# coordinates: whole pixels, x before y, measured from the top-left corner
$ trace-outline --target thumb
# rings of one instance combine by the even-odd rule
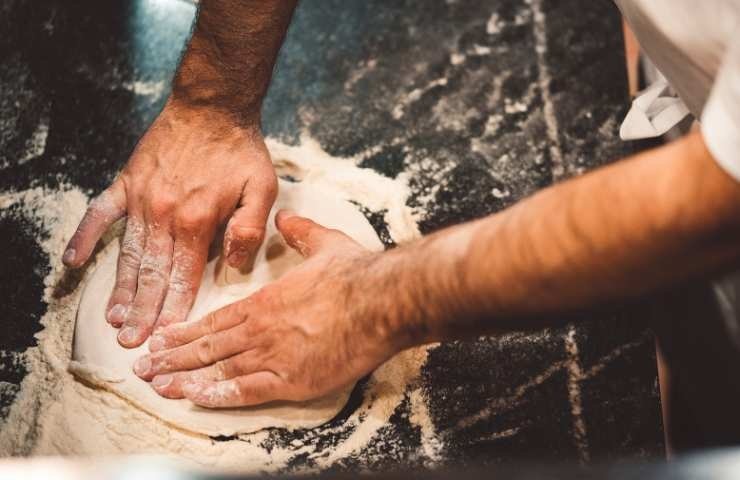
[[[354,244],[354,241],[343,233],[337,230],[324,227],[307,218],[298,216],[295,212],[288,210],[282,210],[277,213],[275,220],[276,226],[290,247],[296,250],[304,257],[309,257],[314,255],[327,248],[335,248],[344,244]]]
[[[126,214],[126,193],[123,181],[117,179],[114,183],[91,202],[84,216],[72,237],[69,241],[62,259],[63,263],[70,267],[77,268],[86,262],[91,255],[99,239],[112,224]]]

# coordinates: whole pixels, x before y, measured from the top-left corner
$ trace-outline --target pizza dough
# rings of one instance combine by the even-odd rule
[[[162,398],[145,382],[133,373],[132,366],[135,360],[149,351],[146,344],[134,349],[124,349],[116,340],[118,329],[112,327],[105,321],[105,308],[114,285],[119,242],[118,237],[98,253],[97,268],[89,276],[81,297],[75,329],[73,357],[69,370],[86,381],[116,393],[140,408],[175,426],[192,432],[213,436],[226,436],[257,431],[268,427],[305,428],[317,426],[331,420],[345,404],[351,389],[309,402],[274,402],[257,407],[221,409],[206,409],[194,405],[186,399],[176,400]],[[357,207],[341,199],[327,196],[314,188],[302,184],[281,181],[279,194],[267,224],[266,239],[259,252],[252,272],[246,275],[228,267],[217,257],[208,263],[198,295],[187,321],[197,320],[209,312],[245,297],[277,278],[302,261],[300,255],[286,245],[274,225],[274,215],[280,208],[288,208],[325,226],[341,230],[369,249],[381,251],[383,247],[374,230]]]

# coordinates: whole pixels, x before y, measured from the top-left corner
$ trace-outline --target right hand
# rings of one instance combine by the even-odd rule
[[[170,100],[138,144],[128,163],[113,184],[92,202],[69,243],[62,260],[68,267],[79,267],[88,260],[98,240],[111,224],[127,215],[125,235],[122,240],[115,285],[106,310],[107,321],[115,327],[122,327],[117,339],[122,346],[132,348],[141,345],[155,329],[185,320],[193,304],[207,260],[208,250],[218,227],[230,218],[225,234],[223,255],[229,265],[236,268],[250,269],[265,234],[265,223],[277,193],[277,179],[258,125],[241,125],[224,113],[214,109],[186,106]]]
[[[214,311],[198,321],[164,328],[155,335],[149,345],[151,353],[140,358],[134,365],[135,373],[151,383],[159,394],[168,398],[188,398],[197,405],[216,408],[250,406],[276,400],[305,401],[342,389],[368,373],[400,350],[414,344],[399,325],[404,302],[390,300],[386,286],[397,278],[399,260],[407,260],[407,255],[392,255],[370,252],[340,231],[329,229],[288,211],[280,211],[276,217],[276,226],[288,245],[305,257],[305,261],[292,269],[279,279],[246,298]]]

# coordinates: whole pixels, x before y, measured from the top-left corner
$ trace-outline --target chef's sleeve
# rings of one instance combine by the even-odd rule
[[[731,176],[740,182],[740,40],[731,40],[729,46],[724,55],[721,66],[709,97],[701,116],[701,128],[704,140],[711,154],[722,168]]]

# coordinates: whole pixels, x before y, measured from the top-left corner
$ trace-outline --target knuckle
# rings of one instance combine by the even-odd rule
[[[142,255],[141,250],[131,245],[128,245],[124,243],[121,248],[119,259],[123,267],[134,268],[138,268],[141,263]]]
[[[206,336],[197,341],[195,345],[195,352],[197,361],[204,365],[211,364],[215,354],[215,343],[211,336]]]
[[[131,244],[138,244],[142,242],[146,235],[145,230],[146,230],[144,224],[138,219],[129,217],[126,227],[123,242]]]
[[[237,339],[240,344],[246,346],[248,342],[252,336],[251,333],[251,329],[248,323],[241,323],[235,330],[235,335]]]
[[[208,314],[205,320],[206,331],[210,334],[215,334],[218,330],[218,325],[217,312],[212,312]]]
[[[165,275],[160,268],[143,262],[139,270],[139,283],[144,287],[150,287],[162,285],[167,279]]]
[[[169,286],[169,290],[180,298],[182,302],[189,303],[192,292],[193,294],[195,289],[192,281],[185,278],[175,277],[170,279]]]
[[[228,362],[224,360],[220,360],[214,364],[214,372],[216,381],[221,381],[225,380],[229,378],[229,371]]]
[[[137,238],[132,236],[126,235],[121,243],[120,254],[121,259],[136,264],[134,265],[128,264],[128,266],[138,266],[142,259],[143,253],[143,249]]]
[[[150,200],[149,208],[154,217],[165,217],[171,214],[175,209],[177,205],[177,198],[174,193],[166,191],[162,191]]]
[[[93,199],[90,203],[88,210],[88,212],[101,216],[113,216],[119,209],[123,207],[122,205],[118,205],[114,194],[111,187],[110,187],[104,191]]]
[[[139,275],[147,279],[158,280],[167,280],[169,269],[170,259],[168,255],[159,251],[159,248],[152,248],[146,252],[142,259],[139,271]]]
[[[253,227],[234,225],[232,228],[232,236],[236,239],[243,243],[251,245],[255,244],[259,244],[264,240],[265,234],[265,228],[261,227]]]
[[[176,215],[176,223],[177,227],[186,232],[197,232],[203,230],[205,226],[209,225],[213,220],[214,215],[213,210],[203,203],[195,204],[191,202],[188,206],[178,209]]]

